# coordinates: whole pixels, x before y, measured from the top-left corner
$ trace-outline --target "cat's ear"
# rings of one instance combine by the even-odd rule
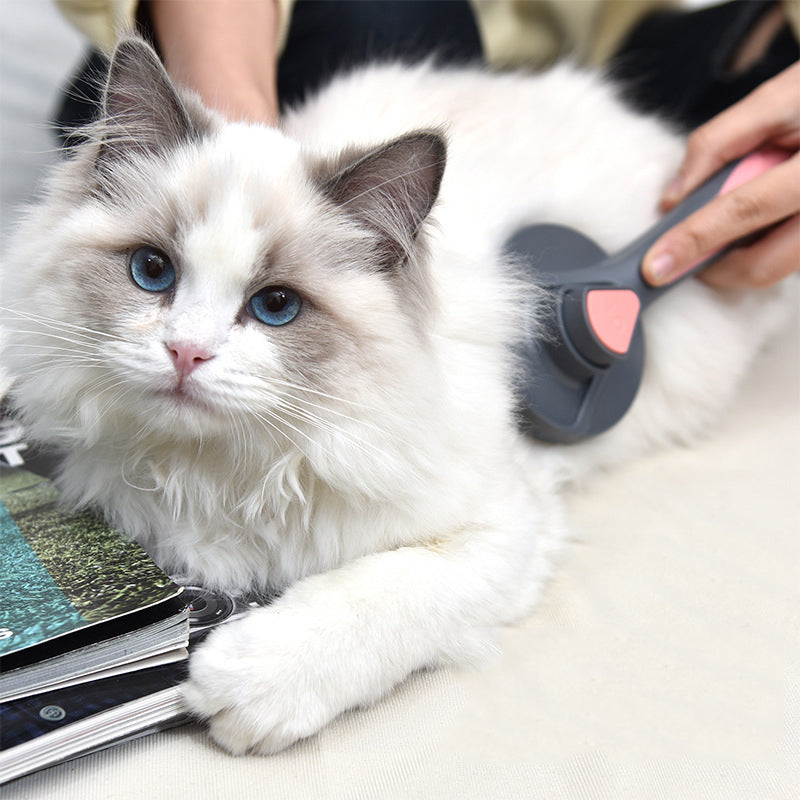
[[[177,144],[197,138],[198,132],[158,56],[152,48],[141,39],[132,37],[121,40],[112,55],[107,83],[103,94],[101,147],[98,162],[108,162],[134,154],[152,154],[161,153]]]
[[[378,148],[349,164],[324,183],[324,193],[347,213],[378,235],[379,247],[378,256],[381,268],[389,269],[404,261],[410,252],[422,224],[430,212],[438,194],[446,162],[446,146],[442,136],[435,132],[423,131],[410,134]]]

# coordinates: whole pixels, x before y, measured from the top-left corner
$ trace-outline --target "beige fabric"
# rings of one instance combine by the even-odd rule
[[[567,55],[583,63],[595,65],[604,63],[616,50],[626,35],[641,18],[659,8],[698,5],[697,0],[471,0],[486,58],[493,66],[543,66]],[[139,0],[56,0],[57,4],[69,21],[100,49],[110,52],[119,34],[132,29]],[[279,51],[283,50],[288,34],[292,10],[296,0],[274,0],[280,6]],[[800,35],[800,0],[784,0],[792,28]]]
[[[201,728],[192,726],[160,734],[30,776],[5,787],[5,800],[79,800],[100,796],[123,800],[180,796],[196,800],[405,798],[443,800],[451,798],[565,798],[647,800],[791,800],[800,785],[800,581],[800,406],[798,368],[800,325],[797,320],[757,365],[728,416],[707,440],[692,448],[663,452],[601,477],[570,500],[579,536],[567,553],[542,607],[521,625],[503,634],[504,656],[486,671],[444,670],[416,675],[374,708],[347,714],[318,736],[272,758],[231,758],[212,746]]]
[[[794,32],[796,37],[800,38],[800,0],[784,0],[784,5],[786,9],[788,19],[792,29]]]
[[[584,0],[580,2],[555,2],[547,0],[472,0],[487,61],[496,66],[543,66],[567,55],[583,63],[600,64],[613,54],[624,37],[642,17],[658,8],[679,5],[678,0]]]
[[[58,6],[73,25],[87,37],[96,47],[107,52],[112,50],[116,40],[121,33],[132,29],[139,0],[55,0]]]
[[[470,0],[473,6],[484,52],[488,63],[498,67],[521,66],[542,67],[564,56],[569,56],[582,63],[596,65],[604,63],[616,50],[628,32],[646,15],[660,8],[698,5],[697,0]],[[55,0],[58,6],[70,22],[101,50],[110,51],[120,34],[132,29],[139,0]],[[297,0],[274,0],[280,6],[279,52],[283,50],[288,34],[293,6]],[[800,35],[800,0],[784,0],[794,33]]]
[[[657,7],[676,4],[680,0],[585,0],[567,2],[548,0],[472,0],[483,45],[489,62],[496,65],[544,65],[567,53],[589,63],[599,63],[609,56],[637,20]],[[132,29],[139,0],[55,0],[65,16],[100,49],[110,51],[120,33]],[[292,9],[296,0],[275,0],[280,5],[280,50],[286,41]]]

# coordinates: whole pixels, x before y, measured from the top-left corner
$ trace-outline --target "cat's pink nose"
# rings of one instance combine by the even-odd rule
[[[190,343],[178,342],[168,342],[166,347],[171,357],[175,369],[178,375],[181,380],[185,378],[203,363],[213,358],[213,354],[198,346]]]

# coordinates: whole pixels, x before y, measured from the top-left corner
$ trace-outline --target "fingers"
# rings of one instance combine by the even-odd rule
[[[668,211],[727,163],[766,144],[796,151],[792,158],[713,200],[665,233],[650,249],[641,265],[646,282],[656,286],[669,284],[735,241],[771,226],[777,226],[753,245],[737,248],[713,264],[704,279],[715,286],[762,286],[775,281],[800,268],[797,215],[800,210],[800,156],[796,152],[800,147],[800,66],[798,62],[762,85],[745,98],[696,130],[688,140],[686,154],[677,177],[666,189],[661,200],[661,208]]]
[[[696,266],[699,261],[709,257],[731,243],[796,215],[800,212],[800,154],[796,153],[793,157],[725,194],[717,197],[665,233],[651,248],[643,260],[642,273],[647,282],[655,286],[668,285]],[[800,267],[796,259],[794,269]]]
[[[800,147],[800,61],[763,84],[746,97],[699,128],[688,138],[686,155],[677,176],[666,188],[661,201],[662,210],[669,210],[707,179],[727,163],[751,151],[767,141],[776,146],[794,150]]]
[[[800,265],[800,216],[795,216],[783,222],[753,244],[735,248],[701,273],[700,280],[716,288],[759,288],[773,285],[797,270]]]

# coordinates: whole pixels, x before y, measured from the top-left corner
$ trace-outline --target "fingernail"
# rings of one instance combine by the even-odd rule
[[[675,266],[675,258],[668,252],[662,252],[654,257],[651,263],[650,273],[654,281],[659,284],[667,282]]]

